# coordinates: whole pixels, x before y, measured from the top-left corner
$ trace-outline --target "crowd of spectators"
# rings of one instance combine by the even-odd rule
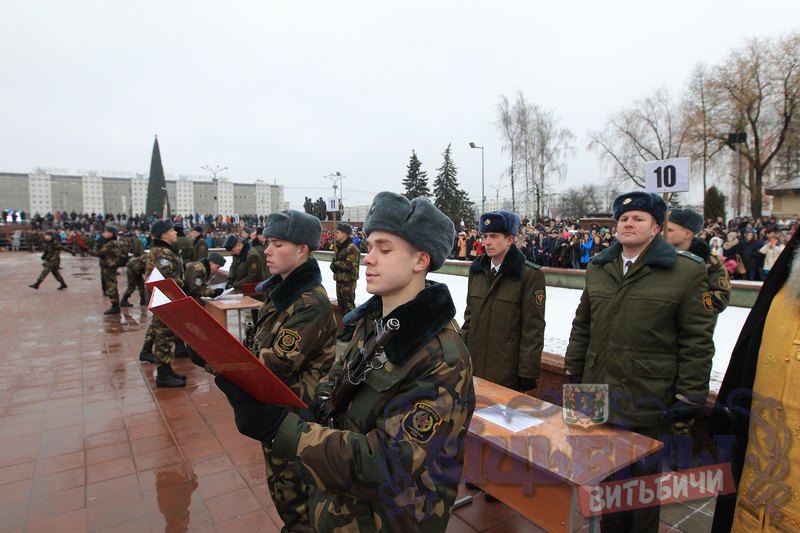
[[[774,217],[765,216],[752,221],[747,217],[737,217],[726,223],[721,217],[717,220],[709,219],[697,237],[707,243],[725,264],[733,279],[762,281],[774,262],[800,223],[800,217],[779,221]],[[546,217],[533,221],[524,219],[515,243],[529,261],[547,267],[570,269],[585,269],[588,262],[616,241],[616,228],[614,223],[593,223],[586,227],[575,219],[555,220]],[[466,227],[458,231],[450,259],[470,261],[483,253],[482,239],[476,228]]]
[[[774,262],[800,223],[800,217],[779,221],[773,215],[752,220],[747,216],[734,218],[726,223],[720,216],[717,220],[709,219],[697,237],[707,243],[725,264],[733,279],[762,281]],[[572,269],[585,269],[590,259],[607,248],[617,239],[614,221],[583,225],[576,219],[555,220],[544,216],[536,220],[524,219],[515,243],[528,260],[545,267]],[[76,253],[82,253],[84,243],[91,243],[107,224],[114,224],[132,237],[141,239],[147,248],[151,244],[150,227],[157,216],[114,214],[63,212],[41,216],[37,213],[26,221],[24,213],[8,211],[6,231],[0,231],[0,245],[12,250],[25,249],[33,251],[40,247],[41,233],[51,229],[57,232],[63,245]],[[220,248],[229,234],[238,235],[242,227],[256,228],[264,226],[264,216],[230,216],[196,215],[172,216],[173,221],[182,223],[188,232],[194,226],[202,226],[209,248]],[[483,253],[483,241],[475,227],[463,227],[457,233],[450,259],[471,261]],[[333,250],[335,245],[333,230],[323,231],[320,250]],[[366,254],[364,231],[354,226],[353,243]],[[13,229],[17,224],[30,224],[30,230]]]

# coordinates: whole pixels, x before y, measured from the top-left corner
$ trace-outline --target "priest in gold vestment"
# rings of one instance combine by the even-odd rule
[[[800,233],[796,232],[771,270],[747,319],[734,349],[718,398],[718,406],[709,423],[709,431],[719,439],[727,434],[733,438],[730,458],[723,451],[719,460],[730,460],[737,487],[736,493],[718,497],[712,533],[800,532],[800,253]]]

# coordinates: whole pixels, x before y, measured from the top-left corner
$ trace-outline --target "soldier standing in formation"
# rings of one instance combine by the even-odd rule
[[[263,280],[259,259],[251,249],[250,244],[242,241],[236,235],[229,235],[222,246],[232,254],[232,263],[228,273],[226,288],[234,288],[241,291],[243,285],[251,283],[258,282]]]
[[[61,290],[67,288],[65,281],[59,272],[60,254],[61,247],[59,242],[54,238],[55,234],[51,229],[44,234],[44,244],[41,259],[43,263],[43,270],[35,283],[28,286],[37,290],[44,279],[45,279],[48,273],[52,274],[60,284],[57,290]]]
[[[208,257],[208,243],[203,235],[204,231],[202,226],[198,225],[193,227],[191,234],[193,241],[193,248],[192,261],[198,261],[201,259]]]
[[[426,281],[426,274],[441,267],[453,246],[454,227],[452,221],[423,197],[410,200],[399,194],[383,192],[376,195],[365,222],[369,252],[365,257],[367,290],[375,296],[347,316],[344,323],[355,324],[354,338],[341,358],[320,382],[312,406],[322,403],[347,365],[389,320],[398,319],[399,329],[372,361],[371,370],[335,419],[338,430],[318,424],[311,408],[295,414],[283,407],[261,404],[222,376],[216,379],[233,406],[240,432],[258,440],[311,488],[307,514],[315,531],[446,531],[462,472],[463,452],[459,443],[464,439],[474,406],[470,357],[454,320],[455,308],[446,285]],[[295,346],[294,335],[277,342]]]
[[[729,274],[721,260],[708,244],[696,237],[703,227],[703,216],[690,208],[680,209],[671,209],[668,218],[669,222],[667,240],[681,253],[691,253],[703,260],[707,270],[711,298],[716,318],[728,305],[730,299],[731,289]]]
[[[156,386],[161,387],[173,388],[185,386],[186,376],[175,372],[171,367],[172,353],[172,348],[175,341],[175,335],[157,316],[153,315],[151,324],[145,339],[145,344],[140,354],[140,361],[147,355],[148,342],[154,349],[153,359],[157,369]],[[181,261],[174,248],[177,238],[177,234],[171,221],[167,219],[159,219],[154,222],[151,228],[151,234],[154,238],[148,258],[146,270],[146,278],[150,275],[153,268],[158,269],[164,278],[173,278],[180,288],[184,287],[181,271]]]
[[[101,278],[103,282],[103,288],[104,292],[110,299],[111,307],[103,313],[106,315],[120,314],[119,299],[119,293],[117,283],[117,269],[122,259],[122,252],[117,239],[117,227],[112,225],[106,225],[100,236],[95,242],[95,248],[88,253],[98,257],[101,269]]]
[[[140,305],[146,305],[144,286],[144,274],[146,259],[144,252],[144,246],[141,240],[135,235],[128,232],[127,236],[126,247],[128,253],[133,256],[127,261],[126,270],[127,285],[120,303],[120,307],[132,307],[128,300],[135,290],[139,290],[140,300]]]
[[[352,228],[348,223],[338,223],[334,236],[336,244],[333,258],[330,267],[333,272],[336,283],[336,290],[337,302],[342,315],[345,316],[355,308],[355,294],[357,282],[359,276],[360,252],[351,240]],[[347,325],[336,337],[344,342],[349,342],[352,338],[354,330],[354,325]]]
[[[713,339],[714,317],[706,269],[701,259],[690,254],[678,254],[674,247],[664,241],[660,231],[666,215],[667,205],[659,195],[645,192],[634,192],[617,197],[613,202],[614,216],[618,221],[617,242],[593,258],[587,266],[585,286],[573,323],[565,358],[565,370],[572,383],[607,384],[610,401],[608,422],[656,439],[662,436],[688,436],[693,419],[705,406],[714,351]],[[602,531],[658,532],[660,506],[603,515]],[[630,477],[639,477],[658,473],[660,464],[655,460],[649,467],[634,463],[629,468]]]
[[[260,279],[265,279],[269,276],[269,272],[266,266],[265,252],[267,245],[266,239],[263,234],[264,227],[258,227],[250,242],[251,249],[255,256],[259,258],[259,262],[261,270]]]
[[[184,227],[182,223],[175,223],[174,228],[176,232],[177,238],[175,246],[180,257],[182,266],[184,266],[190,262],[194,261],[194,243],[184,232]]]

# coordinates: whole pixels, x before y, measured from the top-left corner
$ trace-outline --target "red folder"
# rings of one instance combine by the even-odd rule
[[[264,294],[266,293],[256,291],[256,287],[261,282],[252,282],[254,283],[242,284],[242,294],[245,296],[251,296],[255,294]]]
[[[186,295],[173,279],[169,278],[165,279],[157,268],[153,268],[153,269],[145,282],[145,286],[152,290],[157,288],[167,295],[169,299],[174,301],[186,297]]]
[[[199,304],[192,298],[185,295],[171,278],[154,283],[153,292],[148,309],[203,358],[213,368],[261,402],[268,404],[306,407],[303,401],[298,397]],[[175,299],[168,296],[177,292],[183,295]]]

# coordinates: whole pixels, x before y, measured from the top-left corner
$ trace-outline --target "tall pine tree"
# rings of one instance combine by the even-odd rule
[[[412,155],[409,163],[407,167],[407,175],[403,182],[406,192],[403,194],[410,200],[419,197],[429,198],[431,193],[428,186],[427,171],[421,171],[421,164],[414,150],[412,150]]]
[[[452,220],[457,227],[460,223],[462,219],[462,214],[461,209],[462,205],[463,191],[460,191],[459,185],[456,177],[457,173],[457,169],[451,158],[451,145],[449,145],[443,154],[444,160],[442,166],[437,169],[438,173],[434,182],[434,193],[435,197],[434,204],[439,209]]]
[[[148,190],[146,202],[146,216],[154,215],[157,218],[161,218],[164,211],[169,215],[169,208],[167,196],[165,177],[162,164],[157,136],[156,135],[153,147],[148,185]]]

